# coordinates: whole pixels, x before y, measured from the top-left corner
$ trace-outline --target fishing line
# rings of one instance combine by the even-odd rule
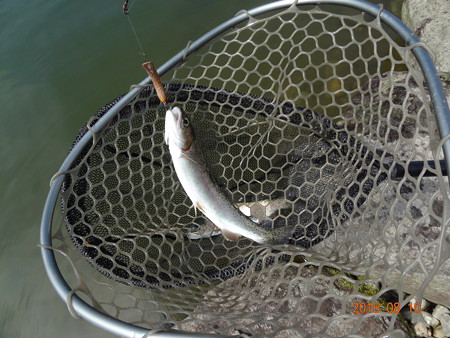
[[[139,47],[140,53],[143,57],[144,58],[144,62],[149,61],[149,60],[135,28],[130,15],[129,15],[131,7],[133,6],[134,2],[135,1],[128,2],[130,1],[126,0],[123,5],[123,12],[127,18],[131,29]]]
[[[166,106],[166,101],[167,99],[164,87],[161,81],[158,73],[155,67],[148,57],[143,46],[135,28],[131,18],[129,14],[130,10],[134,3],[134,1],[128,2],[130,1],[126,0],[123,4],[123,12],[127,18],[132,31],[140,49],[140,54],[144,57],[144,62],[142,66],[146,71],[152,82],[159,100]],[[130,87],[132,88],[137,87],[142,87],[138,85],[134,85]],[[145,87],[149,85],[145,85]]]

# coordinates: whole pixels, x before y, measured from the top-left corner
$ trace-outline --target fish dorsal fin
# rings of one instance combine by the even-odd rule
[[[238,240],[241,236],[240,234],[234,233],[230,231],[223,229],[221,229],[222,235],[228,240],[233,241]]]

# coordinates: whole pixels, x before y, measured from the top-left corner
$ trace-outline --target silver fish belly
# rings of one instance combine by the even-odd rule
[[[236,240],[241,236],[251,239],[260,244],[270,244],[285,243],[290,239],[288,235],[278,230],[269,230],[261,227],[242,214],[236,206],[227,199],[212,180],[207,171],[200,152],[196,147],[194,135],[188,119],[179,108],[176,107],[166,112],[165,125],[165,142],[168,144],[174,167],[178,178],[186,193],[191,200],[194,206],[198,209],[213,223],[220,228],[225,238],[232,240]]]

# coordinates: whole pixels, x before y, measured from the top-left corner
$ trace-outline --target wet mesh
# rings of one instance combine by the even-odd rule
[[[207,222],[200,213],[196,213],[176,176],[164,138],[165,111],[152,88],[145,89],[114,117],[107,126],[97,133],[66,175],[61,192],[63,218],[54,236],[73,261],[82,281],[77,288],[96,309],[126,322],[156,330],[169,328],[197,332],[278,336],[282,337],[321,334],[336,336],[355,334],[374,336],[395,330],[407,330],[387,303],[394,302],[406,307],[412,296],[421,297],[436,268],[444,260],[445,238],[448,228],[443,219],[444,205],[448,205],[443,178],[429,161],[441,159],[436,121],[422,74],[414,63],[411,51],[397,43],[400,39],[381,25],[379,19],[356,12],[344,15],[335,7],[310,7],[271,13],[250,20],[214,39],[163,76],[169,105],[180,107],[189,116],[210,174],[224,194],[262,227],[292,229],[288,245],[263,246],[245,238],[228,242],[221,234],[192,240],[191,234],[205,228]],[[380,303],[380,309],[354,313],[354,303]],[[116,100],[101,109],[87,124],[94,125]],[[413,161],[426,162],[417,175],[410,174]],[[75,143],[89,130],[83,127]]]

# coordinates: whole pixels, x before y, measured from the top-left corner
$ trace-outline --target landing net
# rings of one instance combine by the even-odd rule
[[[209,171],[220,188],[241,211],[265,228],[294,227],[293,235],[287,245],[261,246],[245,238],[230,242],[213,230],[201,213],[196,212],[177,179],[164,138],[165,112],[152,87],[134,90],[104,106],[82,127],[64,164],[54,180],[44,214],[41,240],[47,270],[60,295],[66,299],[71,312],[119,335],[130,336],[177,331],[231,335],[241,334],[283,337],[363,335],[375,336],[386,333],[408,332],[398,313],[400,308],[406,308],[413,297],[425,297],[439,266],[449,258],[448,227],[448,184],[440,134],[448,123],[448,106],[437,106],[429,91],[442,98],[442,90],[433,77],[423,73],[417,62],[430,66],[428,54],[411,34],[405,42],[408,30],[389,13],[365,2],[347,1],[345,5],[316,5],[314,1],[294,3],[282,1],[240,14],[198,40],[160,69],[169,107],[179,107],[188,114]],[[438,122],[436,115],[446,116]]]

